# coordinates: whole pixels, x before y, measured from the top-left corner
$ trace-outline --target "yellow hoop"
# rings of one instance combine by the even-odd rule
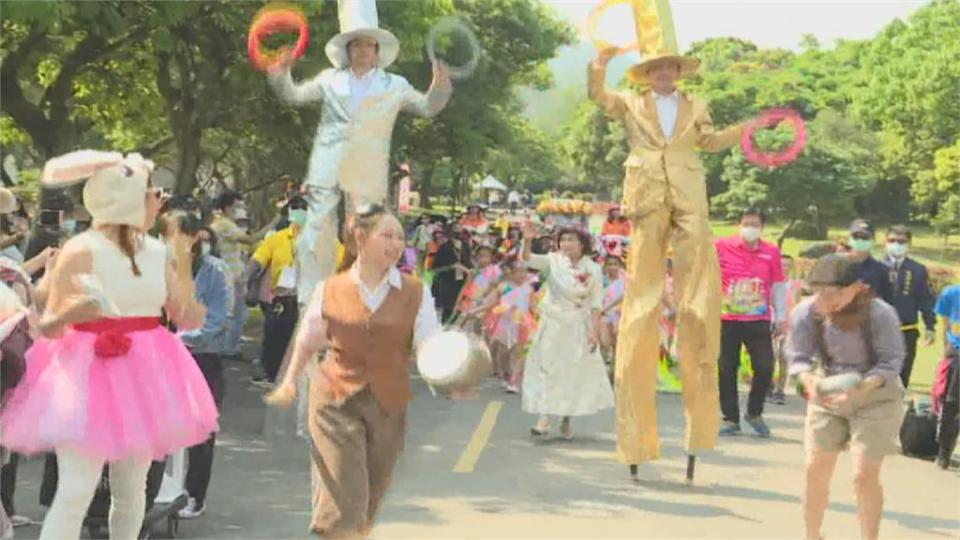
[[[609,8],[619,4],[627,4],[636,7],[636,0],[603,0],[600,4],[593,8],[586,19],[584,28],[587,37],[591,40],[598,51],[608,50],[612,48],[616,50],[614,55],[620,55],[630,51],[638,49],[638,42],[635,41],[626,46],[621,47],[595,37],[597,26],[604,12],[608,10]]]

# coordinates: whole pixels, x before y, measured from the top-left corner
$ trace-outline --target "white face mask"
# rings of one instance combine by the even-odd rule
[[[232,216],[234,220],[239,220],[246,219],[248,216],[245,208],[235,208],[232,212]]]
[[[896,259],[900,259],[906,256],[908,249],[908,245],[892,242],[888,242],[886,246],[887,251],[890,256]]]
[[[744,226],[740,228],[740,235],[743,240],[749,243],[755,242],[761,238],[762,233],[762,229],[758,227],[748,226]]]
[[[61,225],[61,229],[65,232],[69,234],[74,234],[77,229],[77,221],[74,219],[67,219],[62,221]]]
[[[211,254],[212,248],[211,244],[208,242],[201,242],[200,249],[202,255],[204,256],[208,256]]]

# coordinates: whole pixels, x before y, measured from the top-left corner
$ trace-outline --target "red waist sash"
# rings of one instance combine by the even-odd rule
[[[130,351],[133,342],[127,334],[134,332],[151,330],[161,326],[159,317],[123,317],[121,318],[107,318],[74,325],[73,328],[78,331],[97,334],[94,344],[94,352],[97,357],[105,359],[113,358],[125,355]]]
[[[73,329],[83,332],[95,333],[99,334],[109,332],[123,334],[140,331],[151,330],[160,326],[160,317],[123,317],[121,318],[106,318],[73,325]]]

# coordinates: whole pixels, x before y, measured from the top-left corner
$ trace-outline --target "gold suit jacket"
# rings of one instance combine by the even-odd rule
[[[605,89],[605,69],[589,64],[588,89],[590,98],[599,104],[608,115],[624,124],[630,149],[629,155],[624,164],[626,170],[623,195],[623,214],[635,220],[666,206],[702,215],[708,214],[704,169],[696,149],[718,152],[738,143],[746,126],[745,122],[717,132],[709,113],[707,102],[684,92],[679,92],[678,112],[673,136],[668,141],[662,132],[652,91],[638,92],[610,92]]]

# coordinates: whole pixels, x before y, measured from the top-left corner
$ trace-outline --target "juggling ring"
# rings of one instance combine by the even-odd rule
[[[606,10],[615,5],[620,4],[625,4],[632,5],[632,0],[606,0],[592,9],[587,18],[584,24],[584,31],[586,35],[594,45],[598,52],[610,49],[615,49],[614,55],[618,56],[634,50],[638,50],[639,44],[636,40],[625,46],[618,46],[603,40],[595,38],[597,26],[602,15]]]
[[[261,40],[267,36],[284,31],[297,31],[299,35],[298,40],[291,53],[294,60],[302,57],[306,50],[309,39],[309,28],[305,17],[302,12],[288,8],[268,8],[258,13],[251,25],[248,35],[248,55],[254,68],[260,71],[265,71],[274,66],[279,58],[279,50],[269,53],[261,51]]]
[[[790,109],[772,109],[762,113],[744,132],[741,141],[741,147],[748,161],[761,166],[773,168],[782,166],[796,160],[805,146],[807,138],[807,133],[804,121],[798,113]],[[783,151],[777,152],[762,153],[756,149],[753,138],[757,129],[775,126],[784,120],[794,125],[795,139],[792,145]]]
[[[436,48],[436,42],[440,32],[447,30],[461,31],[466,37],[473,53],[471,59],[466,63],[460,66],[449,66],[450,78],[456,80],[468,78],[478,66],[480,58],[480,46],[479,41],[471,29],[462,21],[458,18],[452,16],[448,16],[440,19],[432,26],[429,32],[427,42],[427,51],[429,59],[433,63],[437,63]]]

